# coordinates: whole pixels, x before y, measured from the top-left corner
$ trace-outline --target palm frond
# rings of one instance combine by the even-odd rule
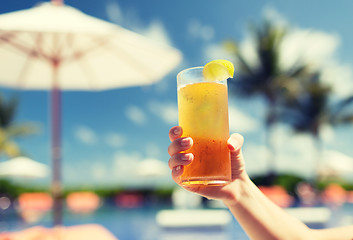
[[[12,138],[21,137],[27,136],[33,134],[38,133],[40,128],[39,127],[37,124],[31,123],[27,123],[25,124],[15,124],[10,126],[6,128],[6,134],[10,137]]]
[[[348,97],[342,100],[334,107],[333,111],[333,115],[337,115],[341,114],[344,110],[352,104],[353,100],[353,96],[349,96],[351,97]]]
[[[3,150],[6,155],[10,157],[16,157],[20,155],[20,149],[18,145],[14,142],[13,141],[9,141],[3,146]]]
[[[5,100],[1,95],[0,98],[0,126],[5,128],[9,126],[13,121],[15,116],[18,105],[18,99],[17,97],[13,97],[8,100]]]
[[[225,50],[232,54],[237,60],[237,69],[239,69],[239,74],[244,75],[251,75],[253,72],[252,68],[250,66],[247,62],[244,57],[239,50],[238,43],[234,41],[228,40],[223,42],[223,46]]]

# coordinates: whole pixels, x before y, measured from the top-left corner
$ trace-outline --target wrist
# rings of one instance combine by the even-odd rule
[[[244,172],[230,184],[227,187],[228,194],[226,198],[223,199],[223,203],[229,208],[237,205],[249,194],[248,191],[251,181],[249,177],[246,172]]]

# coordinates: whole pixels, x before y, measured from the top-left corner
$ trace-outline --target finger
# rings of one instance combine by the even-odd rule
[[[180,178],[183,173],[184,169],[185,168],[181,165],[179,165],[175,167],[172,170],[172,179],[178,184],[182,183],[181,182],[181,178]]]
[[[232,179],[236,179],[237,178],[244,172],[245,172],[245,165],[242,152],[241,149],[243,145],[244,139],[242,135],[238,134],[232,134],[228,141],[228,146],[230,150],[231,163],[232,173]]]
[[[187,150],[191,148],[193,144],[193,142],[192,138],[188,137],[183,137],[185,138],[178,138],[171,143],[168,148],[168,153],[171,157],[172,156],[177,153]]]
[[[176,127],[172,127],[169,132],[169,137],[172,142],[176,139],[180,137],[181,136],[183,132],[181,127],[179,126],[174,126]]]
[[[237,133],[233,134],[232,134],[228,140],[228,147],[231,152],[239,152],[241,149],[244,142],[244,140],[243,136]]]
[[[174,155],[169,159],[168,164],[169,168],[172,169],[176,167],[176,166],[183,165],[183,166],[188,165],[191,163],[194,157],[192,153],[178,153]]]

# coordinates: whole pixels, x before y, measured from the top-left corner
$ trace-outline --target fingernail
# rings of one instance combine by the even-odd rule
[[[173,131],[174,135],[180,135],[181,131],[181,129],[179,128],[175,128]]]
[[[185,138],[181,140],[181,145],[184,146],[189,146],[191,143],[191,139],[189,138]]]
[[[237,148],[232,145],[233,144],[228,143],[228,147],[231,152],[232,150],[232,152],[237,150]]]
[[[186,154],[182,156],[182,160],[187,161],[191,160],[192,153],[191,155],[191,153],[187,153],[189,154]]]
[[[180,165],[175,167],[175,171],[177,171],[177,172],[181,170],[181,166]]]

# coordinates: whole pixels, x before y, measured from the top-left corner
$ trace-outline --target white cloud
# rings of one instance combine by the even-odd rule
[[[287,69],[299,60],[304,63],[312,65],[312,67],[319,68],[328,64],[330,64],[335,57],[335,53],[340,43],[340,39],[338,35],[326,33],[321,31],[304,29],[297,28],[291,31],[286,34],[280,47],[280,64],[283,69]]]
[[[121,8],[116,1],[108,1],[106,7],[106,9],[109,20],[117,24],[122,24],[124,19],[123,14]]]
[[[316,164],[318,160],[318,155],[315,154],[315,146],[313,140],[310,136],[306,135],[297,135],[293,136],[289,135],[286,139],[283,139],[282,144],[277,148],[278,154],[277,159],[278,159],[276,167],[280,171],[289,172],[293,172],[306,177],[313,177],[316,168]]]
[[[105,180],[106,177],[108,172],[107,167],[108,166],[102,163],[96,162],[91,166],[92,176],[93,178],[97,180]]]
[[[195,19],[191,19],[188,24],[187,28],[188,34],[192,37],[197,39],[199,38],[205,41],[211,40],[214,36],[215,33],[214,28],[209,25],[207,25],[201,24],[199,20]]]
[[[143,35],[163,45],[172,46],[172,42],[166,29],[162,21],[158,19],[152,20],[150,24],[147,25],[141,18],[135,9],[122,9],[116,1],[108,1],[106,8],[107,15],[110,21],[119,25],[124,25],[129,29],[135,32]]]
[[[136,106],[131,106],[133,105],[129,106],[125,109],[125,113],[126,117],[136,124],[140,125],[144,125],[146,123],[147,119],[147,118],[143,110],[140,108]]]
[[[230,132],[245,132],[256,131],[259,127],[259,122],[257,121],[252,117],[241,111],[233,104],[229,104],[229,124]]]
[[[252,67],[256,67],[259,65],[259,61],[258,56],[256,50],[256,46],[255,41],[248,33],[245,38],[242,42],[239,43],[239,49],[238,49],[244,58],[245,61]]]
[[[266,146],[262,145],[249,145],[244,147],[244,156],[247,170],[250,175],[259,175],[269,172],[270,168],[274,164],[276,172],[283,173],[292,173],[307,178],[313,177],[316,170],[316,163],[318,155],[315,155],[313,140],[310,136],[300,135],[290,135],[282,138],[281,144],[276,147],[273,156]]]
[[[314,140],[311,135],[305,134],[298,134],[292,133],[291,129],[287,126],[283,125],[280,125],[275,128],[271,134],[272,138],[271,141],[275,149],[275,161],[277,170],[284,172],[293,172],[303,176],[308,177],[313,176],[316,167],[316,163],[318,155],[316,155],[317,152]]]
[[[139,163],[135,169],[135,171],[134,175],[139,178],[143,178],[145,180],[153,178],[158,181],[154,183],[162,184],[161,183],[161,182],[157,180],[165,180],[165,177],[169,178],[170,172],[170,170],[166,162],[161,161],[155,158],[147,158],[140,162]],[[161,177],[164,178],[164,179],[161,179]],[[158,179],[155,178],[159,177],[158,178]]]
[[[332,125],[326,124],[322,126],[321,126],[319,134],[320,134],[320,138],[326,143],[333,143],[336,137],[336,134],[334,130]]]
[[[108,145],[112,147],[121,147],[125,145],[126,141],[126,137],[120,134],[114,133],[110,133],[105,136],[105,140]]]
[[[146,155],[149,157],[155,158],[159,157],[161,152],[162,152],[160,145],[156,144],[157,143],[148,142],[145,147]]]
[[[248,144],[246,142],[243,151],[245,161],[246,169],[249,175],[260,175],[268,172],[269,169],[268,160],[270,156],[270,152],[268,150],[266,146],[260,145]]]
[[[270,6],[268,6],[263,9],[263,14],[265,17],[265,18],[275,22],[279,25],[284,26],[288,25],[287,21],[282,14],[280,14],[277,10]]]
[[[272,130],[271,137],[271,147],[275,150],[271,153],[267,146],[263,145],[253,145],[255,144],[245,142],[244,149],[243,149],[246,166],[246,168],[250,175],[255,175],[267,173],[274,164],[275,171],[281,173],[292,173],[307,178],[313,177],[317,169],[318,159],[319,156],[315,144],[314,139],[308,134],[294,134],[289,127],[285,125],[279,125]]]
[[[131,152],[119,151],[115,153],[113,160],[113,165],[114,173],[117,179],[121,179],[122,180],[127,179],[128,181],[131,177],[131,174],[138,163],[139,162],[143,160],[143,156],[138,152]]]
[[[297,61],[300,61],[310,66],[314,70],[319,69],[322,74],[322,81],[332,87],[334,93],[340,97],[347,97],[353,93],[353,86],[352,82],[353,76],[353,69],[351,65],[343,64],[338,61],[336,53],[340,45],[341,41],[340,37],[335,34],[314,30],[301,29],[297,28],[287,34],[283,41],[280,50],[280,62],[282,69],[287,69]]]
[[[352,95],[353,91],[353,86],[352,82],[353,78],[353,67],[349,65],[344,65],[336,63],[332,63],[330,67],[323,68],[322,73],[323,73],[322,78],[323,82],[324,82],[332,86],[334,92],[340,97],[346,97]]]
[[[237,73],[237,67],[239,64],[233,54],[232,54],[228,51],[226,49],[221,43],[211,43],[209,44],[208,44],[204,47],[203,52],[204,58],[208,61],[216,59],[225,59],[230,61],[234,63],[235,69],[235,77]],[[255,67],[259,65],[259,60],[256,53],[255,43],[253,38],[249,35],[246,35],[246,36],[243,41],[239,42],[238,41],[239,47],[238,51],[239,50],[242,55],[243,55],[245,60],[250,66]]]
[[[150,101],[148,104],[148,109],[157,116],[162,119],[165,123],[170,124],[176,124],[178,120],[178,111],[177,104],[173,102],[164,102],[164,103],[156,101]]]
[[[340,97],[345,97],[353,93],[353,86],[352,82],[353,76],[353,69],[351,65],[343,64],[338,61],[336,53],[340,46],[341,40],[337,34],[311,29],[305,29],[291,26],[284,38],[280,47],[280,53],[279,60],[281,69],[285,70],[289,68],[299,61],[310,66],[314,70],[318,69],[322,70],[323,75],[322,80],[332,86],[334,92]],[[246,34],[242,41],[237,41],[239,45],[239,50],[242,54],[249,65],[255,67],[260,63],[256,53],[255,41],[252,35]],[[207,60],[222,58],[227,59],[233,62],[235,66],[235,75],[236,77],[238,63],[232,56],[227,53],[220,43],[209,43],[204,49],[204,55]],[[282,16],[273,8],[265,8],[264,13],[265,16],[275,22],[276,26],[288,26],[286,19]]]
[[[171,180],[169,173],[169,169],[167,163],[153,158],[146,158],[138,152],[133,152],[119,151],[114,155],[113,166],[113,173],[114,177],[113,181],[132,186],[137,185],[140,187],[143,186],[152,186],[168,184],[174,184]]]
[[[159,20],[153,20],[147,28],[144,28],[140,30],[136,30],[145,36],[151,39],[152,39],[160,44],[168,46],[172,46],[172,42],[169,36],[163,23]]]
[[[292,134],[292,130],[289,125],[280,123],[281,124],[276,124],[276,125],[272,127],[272,130],[270,136],[270,140],[269,140],[272,145],[279,148],[283,141],[283,139],[287,138],[288,135]]]
[[[99,181],[106,181],[105,177],[108,175],[102,175],[106,173],[106,168],[104,167],[104,163],[99,161],[98,159],[92,158],[87,159],[87,158],[82,159],[78,158],[71,159],[65,159],[65,163],[69,163],[62,165],[63,180],[64,184],[78,184],[82,186],[82,184],[86,186],[95,184]]]
[[[95,133],[91,128],[84,126],[78,126],[75,130],[74,135],[75,133],[76,138],[81,142],[85,144],[87,144],[91,145],[96,143],[97,139],[97,137]]]
[[[234,63],[234,56],[227,51],[226,50],[221,44],[217,43],[210,43],[212,44],[207,44],[203,51],[205,62],[208,62],[215,59],[225,59],[230,61]],[[236,69],[236,65],[235,63],[235,67]]]

